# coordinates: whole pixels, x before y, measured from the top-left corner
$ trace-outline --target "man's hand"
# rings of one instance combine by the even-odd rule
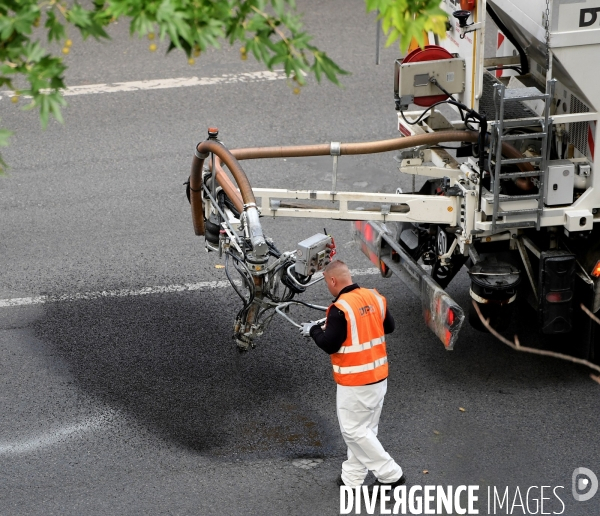
[[[306,323],[302,323],[300,330],[302,336],[306,337],[310,337],[310,331],[312,327],[319,324],[319,323],[315,321],[313,321]]]

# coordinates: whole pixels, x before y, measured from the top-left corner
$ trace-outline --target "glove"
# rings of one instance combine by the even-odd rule
[[[310,337],[310,331],[312,327],[318,324],[317,322],[313,321],[306,323],[302,323],[302,325],[300,329],[300,333],[305,337]]]

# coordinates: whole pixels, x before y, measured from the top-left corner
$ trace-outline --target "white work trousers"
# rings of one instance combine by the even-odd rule
[[[337,411],[341,432],[348,449],[348,459],[342,463],[342,480],[346,486],[354,487],[362,485],[369,470],[373,471],[378,480],[384,483],[392,483],[398,480],[402,475],[402,469],[385,450],[377,438],[379,420],[387,388],[387,379],[379,383],[363,386],[347,386],[337,385]]]

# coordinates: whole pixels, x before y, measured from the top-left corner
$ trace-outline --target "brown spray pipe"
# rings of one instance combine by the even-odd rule
[[[444,131],[372,142],[352,143],[341,143],[341,155],[353,155],[379,153],[426,145],[433,145],[450,142],[469,142],[476,143],[478,139],[478,133],[474,131],[455,131]],[[313,145],[278,147],[261,147],[232,149],[231,153],[238,160],[270,158],[307,157],[325,155],[330,155],[331,149],[330,143]],[[502,147],[503,154],[510,158],[524,157],[516,148],[504,141]],[[519,168],[523,171],[533,171],[531,163],[519,163]]]
[[[192,207],[192,214],[194,229],[197,235],[204,235],[204,217],[202,201],[202,175],[204,162],[210,153],[219,158],[228,168],[237,183],[243,202],[243,208],[254,254],[258,258],[264,257],[268,251],[268,246],[264,237],[259,219],[259,214],[256,205],[256,200],[248,179],[236,158],[217,140],[218,128],[208,128],[208,139],[199,143],[196,147],[193,159],[190,177],[190,200]]]
[[[324,144],[278,147],[259,147],[228,150],[217,142],[209,139],[198,144],[192,166],[192,174],[190,178],[191,195],[201,188],[202,165],[209,152],[216,154],[216,168],[217,180],[239,211],[243,204],[256,203],[247,177],[237,160],[272,158],[305,157],[331,154],[331,144]],[[354,155],[386,152],[427,145],[431,146],[447,142],[468,142],[477,143],[479,134],[474,131],[441,131],[432,133],[371,142],[353,143],[341,143],[340,148],[340,155]],[[201,195],[199,191],[197,196],[191,196],[196,202],[192,204],[192,213],[196,234],[203,234],[204,225]],[[504,154],[510,157],[523,157],[516,148],[503,141],[502,149]],[[229,168],[240,189],[242,199],[220,165],[221,160]],[[534,167],[529,163],[520,163],[519,168],[523,171],[531,171]],[[202,233],[197,232],[201,226]]]
[[[193,159],[190,180],[190,200],[192,207],[192,216],[195,235],[204,235],[204,217],[202,201],[202,173],[204,161],[212,151],[216,156],[215,165],[217,180],[239,211],[243,212],[243,204],[255,204],[255,199],[247,177],[237,160],[271,158],[321,156],[331,154],[331,144],[323,144],[281,147],[248,148],[236,149],[230,151],[217,142],[218,128],[208,128],[209,138],[197,145]],[[442,142],[459,141],[465,141],[476,142],[478,137],[476,132],[470,131],[444,131],[439,132],[372,142],[356,143],[345,143],[340,146],[341,154],[346,155],[378,153],[425,145],[434,145]],[[241,204],[239,194],[234,193],[233,185],[221,166],[221,161],[227,166],[238,185],[241,195]]]
[[[231,201],[239,213],[243,213],[243,200],[239,192],[222,167],[220,158],[216,156],[215,160],[216,180],[222,188],[224,192]]]
[[[370,142],[354,143],[342,143],[340,147],[341,155],[371,154],[385,152],[426,145],[434,145],[444,142],[458,142],[463,141],[476,142],[479,134],[473,131],[441,131],[439,132]],[[318,144],[310,145],[279,147],[247,148],[235,149],[230,152],[239,160],[269,158],[304,157],[326,155],[331,155],[331,144]]]
[[[202,178],[204,162],[211,152],[221,160],[229,169],[238,185],[243,203],[239,208],[241,213],[244,204],[251,205],[256,203],[254,195],[246,174],[230,151],[217,141],[218,129],[210,127],[208,131],[209,138],[199,143],[196,147],[193,158],[190,176],[190,201],[192,208],[192,216],[194,228],[196,235],[204,235],[204,217],[202,199]],[[224,190],[228,190],[232,193],[230,186],[232,186],[219,163],[217,173],[221,180],[220,183]],[[232,199],[238,198],[235,194]],[[217,165],[217,159],[214,164]]]

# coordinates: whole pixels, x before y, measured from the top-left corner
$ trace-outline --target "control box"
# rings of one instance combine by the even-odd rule
[[[414,101],[414,97],[424,97],[444,95],[442,91],[430,81],[434,78],[447,91],[451,94],[459,94],[465,92],[466,64],[463,58],[456,57],[449,59],[443,59],[427,61],[421,61],[406,63],[401,59],[395,61],[395,81],[394,88],[395,96],[405,108]]]
[[[326,265],[330,263],[330,257],[333,247],[332,237],[325,234],[320,233],[312,236],[297,244],[295,272],[302,276],[309,276],[323,269]]]
[[[575,169],[573,162],[567,160],[553,160],[547,162],[547,173],[544,183],[544,204],[549,206],[573,204],[574,189]]]

